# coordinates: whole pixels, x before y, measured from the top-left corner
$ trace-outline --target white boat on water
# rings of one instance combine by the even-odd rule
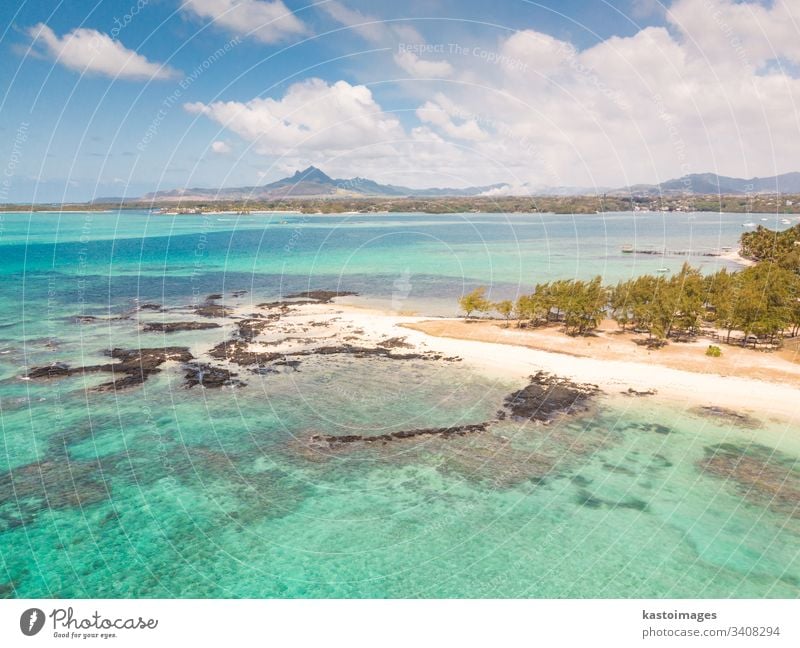
[[[779,221],[783,224],[787,225],[791,224],[791,221],[789,219],[785,218],[784,218]]]
[[[656,272],[661,273],[665,273],[669,272],[669,269],[665,267],[664,267],[656,269]]]
[[[742,227],[754,227],[757,225],[753,222],[746,222],[742,224]]]

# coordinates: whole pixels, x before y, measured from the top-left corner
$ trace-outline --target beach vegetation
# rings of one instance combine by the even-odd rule
[[[492,310],[492,303],[486,297],[486,287],[477,287],[474,290],[459,298],[459,306],[464,312],[467,319],[471,317],[474,312],[488,312]]]
[[[520,295],[515,302],[505,301],[490,305],[485,298],[485,289],[479,288],[458,300],[468,317],[474,312],[485,312],[494,308],[507,322],[516,317],[518,327],[535,327],[558,323],[568,335],[590,335],[607,316],[615,320],[622,330],[648,335],[649,348],[660,348],[669,340],[685,341],[694,338],[704,331],[721,340],[755,348],[777,348],[785,337],[800,335],[800,275],[776,260],[766,260],[740,271],[724,269],[704,277],[699,270],[686,263],[673,275],[643,275],[606,287],[599,276],[589,280],[559,280],[536,284],[531,293]]]
[[[515,307],[514,303],[510,300],[502,300],[494,304],[494,309],[505,319],[506,323],[506,327],[508,327],[511,317],[514,312]]]

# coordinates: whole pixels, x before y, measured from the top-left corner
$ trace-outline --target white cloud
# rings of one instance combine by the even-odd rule
[[[366,16],[358,11],[348,8],[336,0],[332,0],[320,5],[320,8],[330,15],[337,22],[348,27],[373,44],[381,44],[386,45],[391,36],[391,31],[387,24],[377,19]]]
[[[394,60],[397,65],[414,77],[425,78],[441,78],[450,76],[453,72],[453,67],[448,61],[436,61],[421,59],[413,53],[409,51],[402,51],[394,55]]]
[[[283,98],[187,105],[187,110],[202,113],[251,142],[264,154],[284,157],[287,164],[314,162],[342,176],[369,175],[412,186],[483,184],[506,181],[511,186],[612,186],[661,181],[689,173],[710,171],[738,177],[765,176],[799,169],[797,152],[800,130],[800,80],[774,61],[800,61],[800,6],[777,0],[771,5],[733,0],[675,0],[666,16],[667,27],[646,27],[627,37],[612,37],[580,51],[567,42],[532,30],[520,31],[491,43],[481,42],[480,56],[471,53],[447,58],[448,52],[436,55],[450,66],[448,84],[440,83],[432,96],[429,81],[416,88],[406,82],[401,88],[424,94],[414,115],[417,121],[406,126],[381,108],[369,88],[340,81],[331,85],[316,78],[290,87]],[[339,13],[339,20],[364,21],[365,16]],[[383,34],[395,39],[399,36],[382,24]],[[371,30],[366,38],[383,38]]]
[[[211,149],[214,153],[223,155],[228,154],[232,152],[232,148],[227,142],[220,140],[214,141],[211,145]]]
[[[281,0],[185,0],[182,6],[183,10],[203,18],[211,18],[214,23],[235,33],[252,36],[266,43],[278,42],[293,36],[302,35],[309,32],[304,23],[291,12]]]
[[[108,35],[92,29],[82,28],[75,29],[62,37],[57,36],[47,25],[41,23],[28,29],[28,33],[33,39],[33,46],[42,50],[61,64],[78,72],[100,74],[114,78],[133,79],[168,79],[178,77],[178,72],[170,67],[149,61],[143,56],[125,48],[121,43],[113,39]]]
[[[731,0],[676,0],[669,9],[667,16],[671,23],[681,32],[686,49],[693,56],[717,64],[760,67],[773,58],[784,58],[800,64],[800,50],[797,45],[800,27],[800,13],[796,2],[789,0],[775,0],[770,8],[758,2],[735,2]]]
[[[330,85],[320,79],[310,79],[291,86],[282,99],[257,98],[245,103],[237,102],[194,103],[185,105],[185,109],[192,113],[205,115],[249,141],[255,142],[257,150],[263,153],[279,155],[300,151],[333,154],[363,146],[376,147],[379,143],[404,138],[404,132],[396,118],[382,111],[367,87],[340,81]]]
[[[442,93],[437,93],[433,101],[428,101],[416,110],[416,115],[420,121],[433,125],[441,132],[453,138],[475,142],[486,140],[489,135],[481,129],[475,117],[455,104]]]
[[[483,48],[495,57],[453,59],[453,79],[470,85],[443,85],[434,100],[423,101],[416,116],[453,143],[465,134],[459,127],[472,121],[487,137],[472,140],[475,175],[492,159],[505,166],[500,176],[480,175],[488,181],[505,181],[513,173],[532,185],[620,186],[634,183],[661,181],[689,173],[709,171],[741,177],[764,176],[798,169],[797,144],[800,133],[800,81],[784,63],[799,61],[800,7],[776,0],[772,5],[731,0],[676,0],[667,15],[670,27],[647,27],[628,37],[612,37],[582,51],[551,36],[527,29],[497,42],[496,49]],[[455,112],[442,101],[443,97],[459,107]]]

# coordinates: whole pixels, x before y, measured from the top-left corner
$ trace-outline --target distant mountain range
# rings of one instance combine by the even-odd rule
[[[800,173],[796,172],[772,177],[745,179],[722,176],[713,173],[693,174],[654,185],[644,184],[615,189],[604,187],[593,188],[573,187],[535,187],[528,185],[513,187],[507,183],[461,188],[438,188],[418,189],[375,182],[366,178],[333,179],[314,165],[292,175],[265,185],[222,189],[192,188],[160,191],[142,196],[143,201],[249,201],[291,198],[400,197],[461,197],[514,195],[525,196],[579,196],[605,194],[646,196],[669,195],[700,195],[764,193],[800,193]]]
[[[504,183],[475,187],[414,189],[407,187],[381,184],[365,178],[333,179],[316,167],[310,166],[303,170],[295,172],[292,176],[264,185],[235,188],[212,189],[192,188],[156,192],[142,196],[143,200],[170,201],[214,200],[218,201],[237,200],[257,200],[289,198],[385,197],[401,197],[405,196],[428,197],[457,196],[475,196],[507,187]]]
[[[631,193],[635,195],[650,194],[692,194],[696,195],[785,193],[800,193],[800,173],[793,172],[771,177],[745,179],[722,176],[713,173],[691,174],[656,185],[635,185],[625,189],[623,193]]]

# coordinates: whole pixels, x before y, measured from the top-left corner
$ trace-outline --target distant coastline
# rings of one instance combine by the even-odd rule
[[[731,195],[620,196],[514,196],[434,197],[430,198],[408,197],[369,197],[357,198],[327,197],[291,198],[272,200],[216,201],[159,201],[123,200],[116,202],[13,204],[0,204],[0,212],[110,212],[142,210],[208,214],[224,213],[233,214],[282,213],[331,214],[419,213],[424,214],[481,213],[527,213],[588,214],[622,212],[635,212],[643,214],[737,213],[778,217],[800,215],[800,194],[761,194],[748,196]]]

